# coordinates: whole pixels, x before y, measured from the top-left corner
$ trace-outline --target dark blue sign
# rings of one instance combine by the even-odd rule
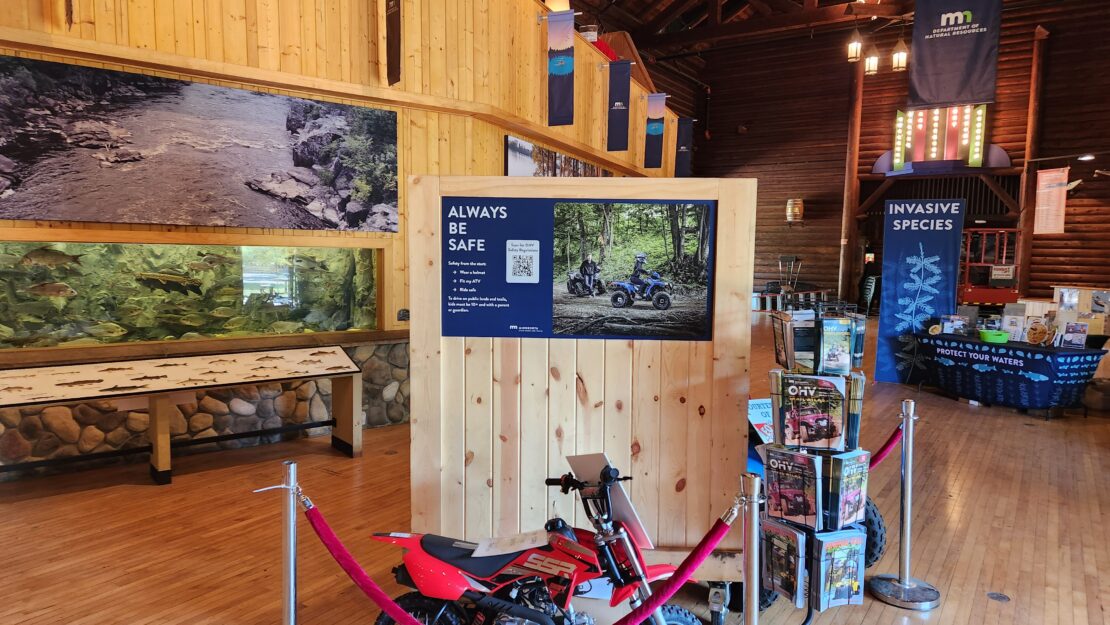
[[[715,202],[578,200],[522,198],[445,197],[442,201],[442,335],[447,336],[545,338],[614,338],[708,340],[712,337],[712,302]],[[669,224],[678,228],[686,255],[680,268],[704,261],[704,271],[682,273],[682,284],[673,285]]]
[[[881,303],[875,371],[876,382],[912,382],[926,369],[913,334],[923,330],[928,319],[956,312],[956,294],[966,200],[887,200],[885,206]]]
[[[910,63],[908,108],[916,108],[988,103],[995,100],[999,31],[1000,33],[1002,0],[917,0],[915,5],[912,56]]]
[[[647,95],[647,119],[645,131],[644,168],[662,168],[662,161],[665,126],[665,110],[667,94],[662,93],[655,93]]]
[[[631,72],[631,61],[625,60],[618,60],[610,63],[609,68],[607,143],[607,151],[624,151],[628,149],[629,122],[629,107]]]
[[[692,173],[693,127],[693,118],[681,117],[678,121],[676,136],[675,170],[674,177],[690,177]]]
[[[549,12],[547,21],[548,33],[548,126],[570,125],[574,124],[574,44],[575,40],[574,11]]]

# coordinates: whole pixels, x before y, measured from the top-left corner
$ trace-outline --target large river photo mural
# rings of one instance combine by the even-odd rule
[[[41,220],[397,232],[397,120],[392,111],[307,100],[128,73],[0,56],[0,219]]]

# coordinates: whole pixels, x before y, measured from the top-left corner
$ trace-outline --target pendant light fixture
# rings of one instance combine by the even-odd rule
[[[859,62],[861,58],[863,42],[863,40],[858,28],[854,28],[850,39],[848,43],[848,61],[852,63]]]
[[[898,72],[906,71],[908,62],[908,57],[909,49],[904,40],[905,23],[903,20],[899,39],[893,50],[892,57],[892,67],[893,71]]]
[[[864,73],[867,75],[874,75],[878,73],[879,61],[879,50],[872,44],[867,51],[864,58]]]

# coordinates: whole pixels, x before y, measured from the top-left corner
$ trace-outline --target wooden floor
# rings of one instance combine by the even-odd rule
[[[176,458],[173,486],[151,486],[143,463],[0,484],[0,625],[276,624],[280,622],[280,494],[249,492],[281,480],[281,459],[297,458],[304,488],[371,575],[392,592],[400,592],[388,573],[400,555],[395,549],[366,539],[370,532],[406,529],[408,516],[408,429],[400,426],[366,432],[364,458],[350,461],[331,450],[325,438]],[[902,386],[869,384],[862,439],[864,446],[875,450],[893,429],[899,400],[916,398],[920,414],[913,574],[943,589],[943,605],[926,616],[887,607],[868,597],[864,606],[834,609],[819,616],[815,623],[1092,624],[1110,621],[1110,417],[1074,415],[1049,422],[1002,409],[973,407]],[[302,522],[300,533],[300,619],[303,624],[369,624],[377,612],[346,578]],[[891,529],[891,547],[885,559],[868,573],[893,571],[896,565],[898,469],[894,456],[872,474],[871,490]],[[753,395],[766,395],[765,371],[771,366],[770,329],[762,322],[754,332]],[[762,623],[799,624],[804,615],[780,602],[763,615]],[[682,601],[704,615],[704,592],[695,587],[683,592]],[[1008,595],[1008,603],[987,599],[989,591]]]

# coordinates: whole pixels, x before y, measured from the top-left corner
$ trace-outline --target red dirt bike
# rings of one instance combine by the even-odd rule
[[[399,584],[416,589],[395,600],[400,606],[426,625],[567,625],[594,625],[594,618],[571,607],[572,599],[608,582],[612,586],[611,607],[627,600],[635,608],[651,594],[650,582],[668,578],[676,569],[669,565],[645,565],[635,536],[620,519],[614,520],[610,488],[631,477],[620,477],[617,469],[606,465],[596,482],[578,481],[572,473],[545,480],[548,486],[559,486],[564,494],[576,490],[596,532],[571,527],[558,516],[546,522],[547,542],[540,546],[501,555],[473,557],[477,544],[430,534],[374,534],[375,540],[396,544],[404,549],[403,563],[393,570]],[[696,615],[678,606],[665,605],[652,614],[652,625],[701,625]],[[394,625],[394,620],[384,613],[377,618],[376,625]]]

